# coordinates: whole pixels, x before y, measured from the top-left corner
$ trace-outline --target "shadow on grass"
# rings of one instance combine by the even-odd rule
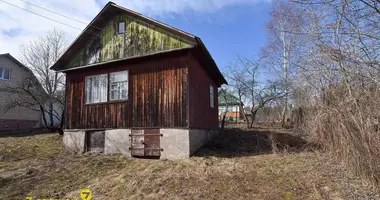
[[[44,134],[57,134],[59,133],[55,133],[48,130],[34,130],[32,131],[28,131],[8,132],[0,132],[0,138],[9,137],[23,137],[39,135]]]
[[[276,152],[298,153],[302,151],[309,151],[316,148],[316,145],[308,143],[307,141],[301,138],[285,132],[259,128],[252,130],[245,130],[238,128],[232,128],[221,132],[215,140],[207,144],[196,153],[195,156],[202,157],[212,156],[219,157],[223,157],[227,158],[248,156],[264,154],[270,154]]]

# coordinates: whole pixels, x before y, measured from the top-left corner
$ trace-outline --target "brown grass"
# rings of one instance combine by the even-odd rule
[[[79,197],[79,192],[82,187],[88,187],[94,192],[94,199],[288,199],[346,199],[370,197],[379,198],[370,187],[364,186],[360,180],[337,163],[328,159],[323,153],[290,153],[270,154],[255,147],[256,132],[231,130],[222,134],[220,138],[200,151],[196,156],[189,159],[176,161],[133,159],[116,156],[70,156],[61,154],[61,137],[57,135],[40,135],[24,137],[6,137],[0,138],[0,156],[4,156],[0,162],[0,199],[23,199],[28,195],[35,197],[48,198]],[[261,135],[262,145],[266,144],[265,135]]]
[[[380,92],[369,87],[359,87],[352,90],[348,90],[343,85],[328,89],[325,95],[324,101],[315,105],[314,109],[310,109],[307,113],[308,114],[303,124],[305,132],[309,134],[310,139],[324,147],[333,157],[341,161],[360,175],[380,190],[380,117],[377,111],[380,106],[379,96]]]

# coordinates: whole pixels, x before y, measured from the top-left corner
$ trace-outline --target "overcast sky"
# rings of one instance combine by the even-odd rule
[[[222,68],[234,59],[238,54],[248,57],[253,57],[265,43],[265,23],[268,17],[269,0],[114,0],[114,2],[120,5],[144,14],[198,36],[204,41],[220,68]],[[85,23],[80,23],[54,14],[33,6],[20,0],[0,0],[0,53],[4,53],[9,52],[17,58],[19,58],[19,53],[20,45],[26,44],[30,41],[44,35],[55,27],[62,29],[67,33],[69,42],[76,38],[81,31],[96,15],[104,6],[109,1],[97,0],[27,0],[27,1],[64,15],[69,16]],[[79,30],[65,26],[7,4],[1,1],[5,1],[31,11],[78,28]]]

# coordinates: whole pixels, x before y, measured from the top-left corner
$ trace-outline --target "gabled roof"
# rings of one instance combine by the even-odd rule
[[[227,82],[219,70],[215,62],[207,49],[199,37],[173,27],[166,24],[145,16],[141,14],[118,5],[112,2],[108,2],[106,5],[90,23],[74,41],[65,52],[51,68],[52,69],[58,71],[63,71],[63,65],[67,63],[90,38],[98,31],[99,27],[103,27],[110,17],[114,15],[119,12],[124,12],[131,16],[148,23],[161,28],[166,31],[172,34],[179,36],[191,44],[193,44],[195,48],[199,49],[205,58],[207,63],[207,67],[206,71],[211,71],[215,74],[212,75],[215,76],[219,79],[221,84],[227,84]],[[123,59],[119,59],[119,60],[125,60]],[[130,59],[132,58],[125,58]]]
[[[230,106],[235,105],[240,105],[240,102],[238,98],[224,89],[221,89],[218,93],[218,105],[223,106],[227,105],[226,104]]]
[[[32,73],[32,71],[24,65],[10,54],[8,53],[3,53],[5,54],[0,54],[0,57],[5,57],[11,60],[16,63],[19,67],[26,71],[30,73]]]
[[[47,95],[46,91],[43,88],[41,84],[36,77],[32,71],[32,70],[27,67],[15,58],[10,54],[8,53],[3,53],[5,54],[0,54],[0,58],[3,57],[7,58],[11,60],[17,64],[21,69],[25,70],[29,74],[32,79],[28,79],[31,80],[33,80],[34,84],[35,82],[37,86],[42,92],[39,94],[46,95]]]

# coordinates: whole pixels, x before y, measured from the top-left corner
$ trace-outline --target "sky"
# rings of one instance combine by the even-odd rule
[[[254,58],[260,52],[260,48],[264,46],[266,42],[266,38],[265,25],[269,17],[270,0],[114,0],[115,3],[138,12],[195,35],[201,38],[210,52],[222,72],[226,70],[226,66],[235,61],[238,55],[248,58]],[[61,29],[67,33],[68,42],[71,43],[104,6],[109,1],[99,0],[0,0],[0,53],[9,53],[20,59],[20,46],[40,37],[45,36],[47,32],[55,28]],[[70,17],[82,22],[82,23],[63,17],[39,8],[24,2],[27,1],[39,6]],[[38,14],[69,25],[76,28],[69,27],[50,20],[37,15]],[[26,9],[37,14],[35,15],[19,8]],[[21,8],[15,7],[4,2],[13,4]]]

